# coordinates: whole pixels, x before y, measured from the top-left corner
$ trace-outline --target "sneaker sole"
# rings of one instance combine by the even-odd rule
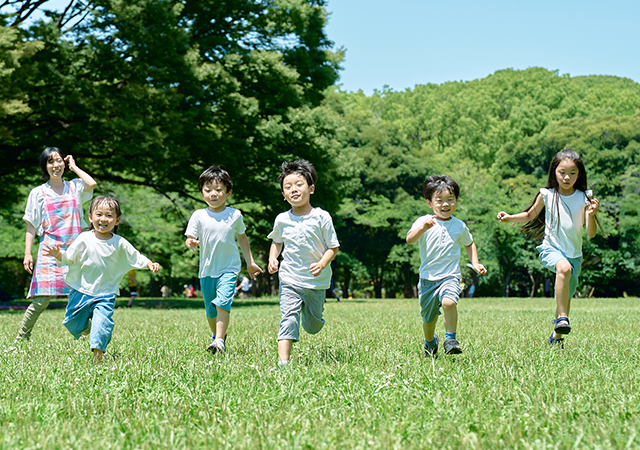
[[[447,351],[445,351],[445,354],[460,354],[462,353],[462,349],[459,347],[455,347],[457,348],[453,348]]]

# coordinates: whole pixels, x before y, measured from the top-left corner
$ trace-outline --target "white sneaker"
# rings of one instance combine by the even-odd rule
[[[222,354],[224,354],[226,349],[225,347],[224,340],[220,338],[216,338],[216,339],[212,341],[212,343],[208,346],[207,351],[214,355],[217,353]]]

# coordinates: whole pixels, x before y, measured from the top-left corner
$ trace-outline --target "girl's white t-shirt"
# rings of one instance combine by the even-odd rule
[[[460,269],[461,245],[466,247],[473,243],[473,238],[468,228],[464,222],[452,216],[449,220],[441,220],[436,218],[434,225],[422,234],[418,241],[420,260],[420,278],[431,281],[438,281],[450,276],[461,277]],[[418,217],[407,234],[421,227],[429,215]]]
[[[246,230],[241,211],[227,206],[222,212],[216,213],[206,208],[195,211],[190,219],[184,235],[194,237],[199,241],[200,253],[199,278],[209,277],[218,278],[225,273],[239,273],[241,269],[241,261],[236,239],[236,234],[245,234]]]
[[[88,295],[120,294],[119,285],[124,275],[131,269],[141,269],[147,267],[150,260],[133,247],[125,238],[115,234],[109,240],[101,240],[97,238],[92,230],[81,233],[78,237],[69,247],[66,251],[62,251],[62,258],[58,264],[62,266],[69,265],[69,270],[64,280],[72,289]]]
[[[582,256],[582,229],[584,224],[585,214],[585,208],[588,203],[587,197],[583,191],[577,190],[569,196],[559,195],[555,189],[540,188],[540,193],[543,199],[545,207],[545,236],[543,240],[543,245],[549,245],[559,250],[568,258],[578,258]],[[559,211],[559,217],[558,215],[556,205]]]
[[[330,264],[316,277],[309,272],[310,265],[320,261],[326,251],[330,248],[336,248],[340,246],[331,216],[328,212],[316,207],[308,215],[298,216],[292,214],[291,210],[280,214],[276,218],[273,231],[267,236],[276,243],[284,243],[282,254],[283,258],[279,268],[279,282],[299,287],[313,289],[329,289],[332,272]]]

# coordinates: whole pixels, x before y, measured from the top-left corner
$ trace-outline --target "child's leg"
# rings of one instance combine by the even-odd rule
[[[94,361],[94,363],[100,363],[104,360],[103,359],[104,352],[98,349],[93,349]]]
[[[293,340],[290,339],[278,340],[278,351],[279,361],[289,361],[293,344]]]
[[[70,292],[63,322],[63,324],[74,337],[75,339],[79,339],[86,330],[90,328],[90,320],[93,309],[93,298],[72,289]]]
[[[96,354],[95,350],[100,350],[103,354],[112,337],[114,326],[112,318],[115,305],[115,297],[98,297],[94,305],[92,323],[90,335],[90,347]]]
[[[304,300],[301,311],[301,324],[305,331],[310,334],[317,334],[323,327],[325,323],[323,316],[324,305],[327,291],[323,290],[305,289],[303,293],[304,295]]]
[[[433,320],[429,323],[428,324],[423,322],[423,330],[425,341],[430,342],[434,341],[435,334],[435,330],[437,322],[438,316],[436,315]]]
[[[28,307],[24,314],[22,323],[16,338],[18,340],[30,338],[32,330],[39,317],[49,304],[52,297],[50,296],[34,296],[31,303]]]
[[[217,313],[215,333],[216,336],[222,339],[224,339],[227,334],[227,330],[230,318],[230,312],[220,307],[216,306]]]
[[[568,317],[570,309],[570,280],[572,272],[572,266],[565,258],[557,262],[555,267],[556,271],[555,290],[555,295],[557,306],[555,315],[556,319],[560,317]],[[553,336],[554,340],[562,336],[554,331]]]
[[[457,303],[453,300],[449,298],[443,298],[442,305],[444,313],[444,319],[445,331],[448,333],[456,333],[458,317],[457,312]]]
[[[293,342],[299,340],[300,317],[303,302],[303,298],[298,289],[287,285],[281,284],[280,289],[280,298],[281,320],[278,335],[278,352],[280,361],[288,361],[290,357]]]
[[[204,299],[207,321],[212,332],[215,336],[224,339],[227,333],[230,317],[230,310],[233,300],[237,275],[233,273],[225,273],[218,278],[206,277],[201,279],[201,287]]]

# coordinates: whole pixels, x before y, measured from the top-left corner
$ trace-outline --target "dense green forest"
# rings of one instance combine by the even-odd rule
[[[601,229],[593,240],[585,239],[581,295],[609,296],[640,295],[640,85],[628,79],[605,76],[573,77],[539,67],[520,71],[505,69],[477,81],[419,85],[401,92],[384,89],[369,96],[336,88],[342,56],[324,32],[327,16],[322,0],[215,1],[104,0],[84,2],[70,1],[68,9],[36,21],[28,20],[34,9],[47,7],[45,1],[0,2],[0,157],[3,163],[0,169],[0,264],[2,290],[22,296],[29,277],[22,268],[25,226],[21,219],[28,190],[40,183],[37,157],[45,146],[59,146],[98,180],[98,192],[116,195],[124,206],[121,234],[164,268],[154,279],[146,272],[139,275],[152,295],[165,283],[178,292],[183,283],[197,281],[197,256],[185,248],[183,233],[192,210],[204,207],[196,187],[198,174],[210,164],[225,164],[235,181],[231,205],[242,209],[256,260],[265,266],[269,243],[266,237],[278,212],[286,209],[276,179],[281,160],[302,157],[314,162],[320,175],[313,203],[332,212],[342,248],[333,266],[336,283],[346,296],[413,297],[418,265],[417,249],[403,241],[413,220],[429,211],[420,191],[423,179],[430,174],[449,174],[462,186],[457,216],[468,224],[489,274],[479,278],[461,261],[466,284],[476,283],[476,295],[504,295],[543,296],[542,285],[552,275],[537,262],[536,245],[517,228],[496,221],[497,211],[518,212],[525,209],[546,181],[548,166],[554,152],[573,147],[585,159],[590,185],[601,204]],[[255,283],[258,293],[275,292],[274,278],[265,274]]]

